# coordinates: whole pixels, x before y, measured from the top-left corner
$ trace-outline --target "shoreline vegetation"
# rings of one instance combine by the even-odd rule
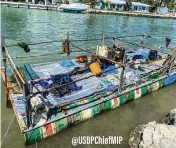
[[[138,12],[122,11],[106,10],[100,10],[94,9],[91,9],[85,13],[95,14],[99,14],[116,15],[132,16],[135,17],[146,17],[153,18],[170,19],[176,19],[176,16],[175,16],[171,14],[164,14],[150,13]],[[17,2],[10,2],[0,1],[1,6],[11,7],[18,8],[25,8],[32,9],[49,10],[57,11],[59,10],[59,6],[57,5],[51,5],[35,4],[31,3]]]

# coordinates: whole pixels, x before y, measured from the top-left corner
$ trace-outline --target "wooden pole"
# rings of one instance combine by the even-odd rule
[[[8,60],[9,66],[9,67],[11,70],[15,78],[15,79],[19,86],[21,90],[20,91],[22,94],[23,92],[22,91],[22,87],[14,71],[9,62]]]
[[[21,75],[16,67],[16,66],[13,61],[9,55],[7,55],[7,57],[9,61],[9,63],[11,63],[12,64],[15,71],[20,79],[23,85],[24,83],[25,85],[25,81]]]
[[[1,44],[2,42],[1,46],[2,44],[4,48],[6,53],[6,58],[8,59],[9,63],[11,63],[13,66],[15,71],[23,84],[25,84],[25,82],[23,78],[16,67],[16,66],[9,54],[7,49],[3,38],[2,37]]]

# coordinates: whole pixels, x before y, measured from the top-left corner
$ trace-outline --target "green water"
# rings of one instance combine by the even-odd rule
[[[101,38],[101,33],[104,32],[106,36],[114,36],[130,34],[147,34],[159,36],[167,36],[172,38],[176,38],[176,20],[146,18],[119,16],[101,15],[79,14],[74,14],[51,11],[20,9],[3,7],[1,10],[1,30],[2,36],[4,36],[8,45],[16,43],[18,41],[23,41],[28,43],[32,43],[41,41],[61,39],[65,39],[68,31],[69,32],[71,39],[78,39]],[[118,108],[100,115],[87,121],[71,127],[57,134],[38,143],[38,147],[47,148],[58,148],[62,147],[64,148],[72,146],[71,141],[72,137],[79,136],[93,135],[96,136],[109,136],[118,135],[123,136],[124,139],[121,145],[116,146],[114,145],[83,145],[86,147],[115,147],[126,148],[130,132],[135,126],[155,120],[159,120],[170,110],[176,107],[176,93],[175,95],[176,85],[172,85],[134,101],[130,102]],[[23,136],[20,131],[16,118],[13,122],[9,132],[2,145],[3,148],[21,148],[25,147],[24,144]],[[37,55],[37,54],[58,51],[60,51],[61,43],[54,43],[50,45],[44,44],[43,45],[31,46],[31,52],[27,54],[19,48],[15,47],[9,49],[11,55],[14,56]],[[10,108],[6,108],[5,103],[4,87],[2,84],[1,93],[1,105],[2,114],[1,116],[2,134],[3,136],[13,114],[13,110]],[[65,58],[65,56],[60,56],[56,55],[49,58],[40,57],[22,60],[16,60],[16,64],[33,63],[51,61]],[[101,43],[101,41],[93,41],[91,42],[76,42],[75,44],[84,48],[88,48],[95,50],[96,45]],[[157,49],[156,43],[160,46],[164,46],[164,39],[151,39],[147,41],[144,43]],[[170,46],[172,47],[176,46],[176,42],[172,41]],[[108,45],[113,42],[109,40],[104,42]],[[36,147],[33,145],[29,146],[29,148]],[[78,54],[71,54],[74,57]],[[139,38],[134,41],[139,41]]]

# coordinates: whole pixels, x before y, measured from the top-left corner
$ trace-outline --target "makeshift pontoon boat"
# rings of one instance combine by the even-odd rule
[[[122,46],[117,44],[109,47],[103,45],[98,45],[96,50],[94,53],[90,52],[90,57],[83,55],[71,60],[64,60],[48,64],[34,65],[26,64],[22,67],[17,67],[13,61],[13,57],[10,56],[6,45],[2,42],[3,59],[5,67],[0,70],[5,83],[7,97],[9,97],[13,106],[21,131],[24,135],[26,144],[31,144],[57,133],[73,124],[79,123],[97,115],[106,110],[110,110],[125,104],[127,101],[136,99],[142,96],[174,83],[176,82],[176,66],[174,62],[176,55],[176,50],[174,49],[172,54],[165,53],[143,47],[131,52],[127,50]],[[71,51],[69,49],[72,43],[68,39],[63,43],[62,50],[69,55]],[[23,43],[24,45],[18,44],[26,50],[24,51],[29,51],[28,45]],[[5,66],[7,61],[9,63],[9,67]],[[78,47],[79,50],[85,51]]]

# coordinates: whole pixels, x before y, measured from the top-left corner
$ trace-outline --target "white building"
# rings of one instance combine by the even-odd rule
[[[97,3],[96,8],[99,9],[104,9],[119,10],[124,10],[125,4],[126,6],[126,1],[124,0],[101,0]],[[106,3],[110,4],[107,6]]]
[[[114,10],[124,10],[125,4],[126,6],[126,1],[124,0],[111,0],[111,3],[110,8]]]
[[[152,7],[150,5],[139,2],[131,2],[130,8],[132,11],[136,11],[149,12],[149,8]]]

